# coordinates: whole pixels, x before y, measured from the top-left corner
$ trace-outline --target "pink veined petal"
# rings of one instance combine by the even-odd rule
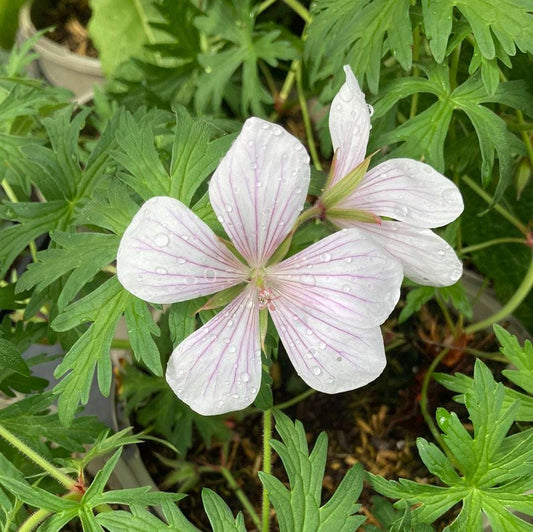
[[[323,239],[308,248],[276,265],[266,268],[265,283],[274,293],[273,308],[277,308],[276,296],[281,301],[287,299],[295,306],[306,310],[314,315],[329,315],[333,321],[348,324],[353,327],[370,328],[380,324],[388,317],[398,300],[403,275],[401,266],[361,231],[352,229],[338,232]]]
[[[174,351],[169,360],[166,373],[166,379],[175,394],[197,412],[203,415],[215,415],[243,409],[253,402],[258,392],[261,382],[261,355],[259,333],[259,310],[255,286],[249,286],[238,297],[206,324],[184,340]]]
[[[346,81],[332,101],[329,119],[329,127],[334,151],[336,154],[334,171],[330,185],[334,184],[346,175],[365,159],[370,130],[370,112],[363,93],[350,67],[345,64]]]
[[[335,314],[316,307],[301,307],[299,303],[291,298],[280,298],[275,303],[275,310],[270,312],[282,342],[293,365],[300,376],[310,387],[325,393],[337,393],[361,387],[375,379],[380,375],[386,364],[382,335],[379,327],[359,329],[347,323],[342,323],[336,318]]]
[[[219,240],[212,230],[189,209],[178,200],[167,197],[154,197],[146,202],[132,220],[121,240],[117,257],[117,276],[122,285],[129,291],[143,300],[155,303],[170,303],[188,300],[217,292],[245,281],[249,271]]]
[[[379,164],[368,172],[354,192],[336,205],[336,209],[359,210],[396,219],[418,227],[428,228],[439,227],[455,220],[462,212],[464,207],[461,194],[455,184],[427,164],[410,159],[392,159]]]
[[[462,263],[451,246],[431,230],[414,227],[402,222],[388,221],[383,221],[381,225],[373,224],[358,224],[359,228],[365,231],[381,246],[402,264],[405,276],[413,281],[422,285],[437,286],[448,286],[457,282],[462,275]]]
[[[303,207],[310,180],[309,156],[301,143],[281,127],[257,118],[250,118],[245,123],[241,132],[219,165],[210,182],[209,193],[212,206],[223,226],[236,248],[252,267],[263,266],[268,259],[291,230]]]

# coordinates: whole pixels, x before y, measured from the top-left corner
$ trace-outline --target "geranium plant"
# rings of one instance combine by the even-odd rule
[[[70,93],[25,76],[32,42],[14,48],[0,67],[1,272],[0,375],[0,518],[4,531],[60,530],[67,526],[85,530],[268,531],[483,530],[530,530],[531,500],[533,355],[530,341],[505,331],[512,313],[522,320],[526,333],[532,330],[533,242],[531,227],[532,109],[528,73],[533,46],[533,6],[526,2],[367,0],[317,0],[311,8],[295,0],[184,2],[145,0],[131,10],[120,2],[94,1],[90,29],[110,82],[82,109],[69,102]],[[494,288],[502,306],[478,318],[462,269],[477,269]],[[140,445],[158,484],[127,485],[119,479],[128,461],[124,447]],[[110,427],[86,412],[95,397],[116,396],[135,427]],[[307,434],[301,420],[313,421],[318,434]],[[402,467],[406,456],[420,456],[412,469]],[[382,465],[393,456],[399,465],[392,472]],[[330,451],[325,431],[335,421]]]

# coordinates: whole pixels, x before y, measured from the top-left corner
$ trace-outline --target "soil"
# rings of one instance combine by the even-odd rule
[[[91,10],[89,6],[89,0],[35,0],[32,9],[32,19],[37,29],[52,27],[54,28],[45,34],[50,39],[62,45],[66,46],[73,52],[80,55],[91,57],[97,57],[98,53],[88,35],[87,26],[91,16]]]
[[[463,349],[467,339],[452,339],[446,326],[438,322],[434,317],[440,312],[429,304],[413,319],[399,327],[392,320],[390,329],[384,328],[386,345],[397,346],[387,352],[388,364],[383,375],[373,383],[361,389],[337,395],[315,393],[303,401],[284,410],[289,417],[300,420],[305,428],[311,448],[320,432],[325,431],[329,438],[328,457],[323,485],[323,504],[331,497],[346,472],[353,464],[360,462],[366,470],[389,479],[407,478],[422,482],[439,483],[429,473],[419,458],[415,443],[419,436],[434,441],[421,413],[419,404],[422,380],[430,363],[445,345],[454,345],[437,370],[443,372],[472,374],[475,357],[465,353]],[[238,483],[253,503],[259,515],[262,489],[257,474],[261,467],[262,424],[260,412],[240,420],[228,418],[227,423],[233,430],[233,439],[228,443],[215,443],[208,449],[200,439],[186,457],[187,461],[196,471],[200,479],[189,491],[189,496],[180,502],[180,507],[186,516],[202,530],[211,530],[202,505],[200,492],[203,487],[209,487],[221,495],[235,513],[243,507],[233,491],[219,472],[205,472],[205,466],[212,464],[215,468],[222,463],[230,470]],[[140,448],[150,473],[163,489],[180,489],[179,485],[165,485],[172,470],[163,466],[157,454],[176,459],[167,448],[151,443]],[[299,393],[285,391],[281,383],[294,382],[297,378],[285,354],[281,353],[273,369],[275,405],[290,399]],[[437,405],[457,412],[461,419],[466,420],[466,412],[463,406],[451,400],[453,394],[432,380],[428,392],[429,410],[433,414]],[[468,339],[468,347],[496,353],[498,345],[492,333],[484,333]],[[372,515],[371,497],[374,493],[366,484],[359,501],[363,505],[360,511],[368,517],[367,523],[377,523]],[[287,480],[282,464],[273,453],[273,474],[283,481]],[[253,523],[244,512],[248,531],[255,530]],[[489,364],[497,375],[501,369],[501,364]],[[442,525],[437,524],[438,531],[452,520],[448,515]],[[277,525],[273,514],[272,531]]]

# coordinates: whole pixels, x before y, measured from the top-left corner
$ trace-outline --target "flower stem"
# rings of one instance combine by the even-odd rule
[[[472,334],[492,325],[504,319],[515,311],[525,299],[533,287],[533,252],[532,252],[529,266],[527,272],[523,278],[522,282],[508,302],[497,312],[485,319],[466,327],[465,332],[467,334]]]
[[[261,521],[249,499],[238,484],[228,468],[221,466],[220,471],[230,486],[234,491],[236,495],[246,510],[257,528],[260,529],[261,527]]]
[[[289,407],[294,405],[304,400],[308,397],[317,392],[313,389],[309,389],[304,392],[296,396],[291,399],[277,405],[275,405],[275,409],[282,410]]]
[[[271,449],[270,444],[272,429],[272,414],[270,409],[263,412],[263,472],[267,474],[271,474]],[[262,509],[262,532],[269,532],[270,507],[270,502],[268,490],[263,486]]]
[[[41,456],[12,433],[0,424],[0,436],[10,443],[20,452],[25,455],[53,477],[66,488],[71,491],[75,490],[77,486],[76,481],[62,472]]]
[[[311,16],[309,11],[297,0],[283,0],[284,3],[292,9],[307,23],[311,22]]]
[[[500,214],[513,225],[522,233],[527,236],[528,232],[527,227],[509,212],[509,211],[499,204],[496,204],[492,207]],[[491,204],[493,200],[491,196],[486,192],[469,177],[466,175],[462,175],[462,180],[477,194],[484,200],[488,203]]]
[[[310,153],[314,166],[320,171],[323,169],[319,159],[314,139],[312,127],[307,106],[307,102],[303,91],[302,80],[301,64],[299,61],[296,67],[296,80],[297,92],[306,134],[307,141]]]
[[[419,60],[419,55],[420,35],[419,26],[417,25],[413,31],[413,63],[416,64]],[[412,97],[409,115],[409,118],[416,116],[417,112],[419,93],[415,92]],[[412,73],[413,77],[418,77],[419,73],[419,68],[414,65]]]
[[[526,150],[531,166],[533,166],[533,148],[531,140],[527,130],[521,130],[522,139],[526,147]],[[521,110],[517,109],[515,112],[517,117],[518,124],[523,127],[525,123],[523,114]]]
[[[466,254],[470,253],[484,249],[493,245],[510,243],[514,243],[527,244],[526,240],[519,238],[505,237],[507,238],[499,238],[488,241],[478,244],[464,247],[460,249],[460,254]]]
[[[428,395],[427,397],[429,383],[436,368],[449,351],[449,347],[446,347],[433,359],[424,376],[421,389],[420,408],[427,425],[435,439],[451,461],[455,464],[455,457],[443,439],[432,417],[428,411]]]
[[[41,509],[35,512],[28,517],[21,526],[18,530],[18,532],[30,532],[40,523],[50,515],[53,513],[49,510]],[[83,494],[79,492],[70,492],[61,497],[64,499],[73,500],[80,500]]]

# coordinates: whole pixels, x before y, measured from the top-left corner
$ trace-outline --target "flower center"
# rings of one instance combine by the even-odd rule
[[[267,308],[271,311],[275,310],[275,306],[272,301],[277,298],[274,295],[273,289],[265,283],[265,277],[266,273],[264,268],[253,268],[250,273],[249,281],[255,285],[258,289],[257,296],[258,294],[259,307],[261,310]]]

